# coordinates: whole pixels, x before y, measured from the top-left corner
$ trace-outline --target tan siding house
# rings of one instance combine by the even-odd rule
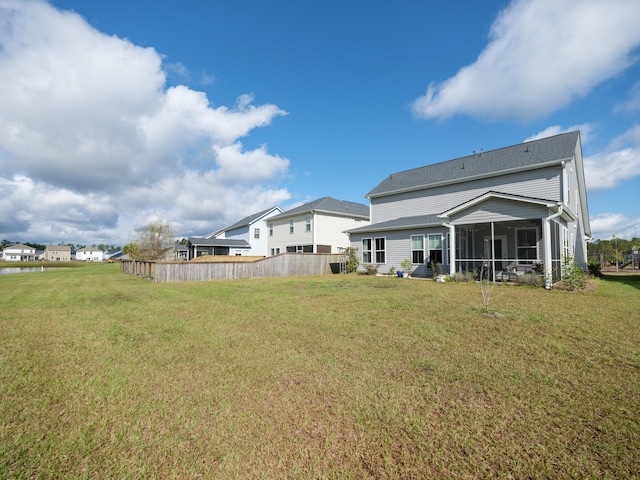
[[[44,257],[44,261],[65,262],[69,262],[71,259],[71,247],[67,245],[52,246],[50,245],[45,248]]]

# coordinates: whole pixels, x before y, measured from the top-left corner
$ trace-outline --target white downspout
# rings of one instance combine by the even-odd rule
[[[551,235],[550,224],[551,220],[562,215],[563,211],[563,205],[560,204],[557,212],[542,219],[543,237],[544,259],[545,287],[548,291],[552,286],[552,263],[551,240]]]
[[[455,247],[456,243],[455,234],[455,226],[448,223],[443,223],[443,226],[449,228],[450,235],[449,242],[449,259],[450,269],[449,274],[452,275],[456,273],[456,258]]]

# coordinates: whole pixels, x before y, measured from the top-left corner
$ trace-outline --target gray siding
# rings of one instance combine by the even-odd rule
[[[499,192],[557,201],[562,201],[562,173],[559,165],[530,171],[515,173],[494,178],[488,178],[462,183],[431,188],[371,199],[371,223],[379,223],[403,217],[431,214],[438,214],[479,196],[491,190]]]
[[[403,260],[412,258],[411,243],[411,235],[424,235],[426,244],[428,234],[442,234],[443,238],[443,251],[444,261],[448,262],[448,257],[446,240],[449,232],[446,227],[430,229],[415,229],[395,231],[391,231],[373,234],[351,234],[350,239],[350,246],[357,249],[358,257],[362,264],[362,239],[367,238],[385,238],[386,248],[386,263],[377,265],[379,273],[387,273],[392,266],[397,270],[401,270],[401,264]],[[426,264],[414,264],[413,275],[422,276],[426,275]],[[429,253],[425,252],[425,259]]]
[[[539,219],[549,215],[547,208],[541,205],[537,205],[523,202],[496,198],[491,198],[483,202],[464,211],[459,214],[452,217],[450,223],[457,225],[480,223],[509,221],[527,219]]]

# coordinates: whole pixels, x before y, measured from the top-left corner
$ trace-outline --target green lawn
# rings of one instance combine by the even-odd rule
[[[578,293],[513,286],[496,286],[490,307],[504,317],[486,316],[478,285],[350,275],[174,284],[156,284],[119,273],[118,265],[88,265],[76,268],[0,276],[0,478],[394,478],[639,478],[640,468],[640,275],[599,279],[591,293]]]

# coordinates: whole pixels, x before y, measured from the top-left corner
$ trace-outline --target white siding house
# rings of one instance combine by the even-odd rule
[[[95,248],[91,247],[86,247],[76,251],[76,260],[80,261],[95,262],[102,262],[104,259],[104,252]]]
[[[544,274],[547,288],[560,277],[563,260],[572,256],[585,269],[587,256],[586,244],[590,231],[580,136],[576,131],[392,174],[367,194],[371,204],[371,225],[350,230],[350,244],[359,250],[361,263],[378,265],[381,272],[398,267],[405,258],[413,262],[411,274],[418,276],[430,276],[440,269],[446,273],[474,271],[484,265],[495,280],[514,275],[538,271]]]
[[[267,241],[268,243],[268,223],[269,219],[284,212],[280,207],[275,206],[271,208],[248,216],[230,226],[204,236],[205,239],[211,239],[242,240],[249,244],[249,248],[236,249],[235,253],[230,253],[233,255],[267,256],[268,252]]]
[[[308,253],[340,253],[341,249],[349,247],[349,239],[345,231],[350,229],[369,224],[369,207],[363,204],[339,200],[329,197],[325,197],[299,206],[272,217],[268,221],[268,240],[269,256],[287,252]]]
[[[36,248],[32,247],[22,244],[15,244],[5,248],[3,252],[3,259],[7,261],[35,261]]]

